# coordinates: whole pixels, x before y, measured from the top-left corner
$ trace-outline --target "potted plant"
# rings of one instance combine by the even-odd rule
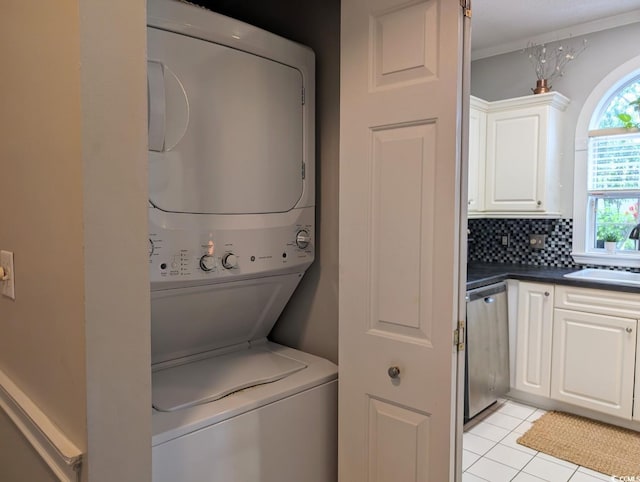
[[[634,122],[633,116],[626,112],[616,114],[618,118],[623,124],[623,127],[627,129],[640,128],[640,122]],[[629,102],[629,104],[637,114],[640,113],[640,98],[636,98],[635,100]]]
[[[609,253],[615,253],[616,249],[616,245],[619,240],[619,237],[617,233],[613,232],[607,232],[604,236],[604,244],[605,250]]]

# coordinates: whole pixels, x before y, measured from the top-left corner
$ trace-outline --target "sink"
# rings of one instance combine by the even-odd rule
[[[563,276],[570,279],[593,281],[621,285],[636,286],[640,287],[640,273],[633,273],[629,272],[600,269],[585,269],[567,274]]]

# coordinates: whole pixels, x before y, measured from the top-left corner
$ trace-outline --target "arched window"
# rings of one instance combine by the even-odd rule
[[[635,125],[640,125],[640,57],[628,62],[607,76],[594,90],[582,109],[577,126],[574,189],[574,259],[579,263],[597,264],[636,267],[640,266],[640,240],[634,238],[640,237],[640,129]],[[604,250],[605,241],[615,241],[617,250],[613,253]]]
[[[597,129],[589,131],[587,183],[589,224],[593,227],[588,244],[589,248],[603,249],[605,241],[616,241],[616,250],[638,252],[638,241],[628,238],[638,222],[638,210],[640,198],[640,132],[636,129],[626,129],[622,117],[629,123],[640,123],[639,114],[634,103],[640,98],[640,78],[636,78],[610,96],[605,108],[595,119]]]

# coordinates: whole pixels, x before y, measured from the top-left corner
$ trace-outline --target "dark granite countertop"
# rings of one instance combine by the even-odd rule
[[[562,268],[543,266],[500,263],[474,263],[467,266],[467,290],[470,290],[509,279],[538,282],[542,282],[617,291],[640,293],[639,287],[564,278],[564,274],[580,270],[577,268]]]

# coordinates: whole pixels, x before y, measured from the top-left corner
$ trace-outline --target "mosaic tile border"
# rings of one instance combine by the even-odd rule
[[[640,272],[640,269],[633,269],[621,267],[611,267],[584,265],[577,265],[571,256],[572,247],[573,219],[506,219],[481,218],[468,220],[469,237],[468,250],[468,263],[501,263],[570,268],[585,267],[604,268]],[[545,249],[541,250],[532,249],[529,243],[529,234],[543,234],[547,236]],[[502,236],[508,236],[509,242],[507,246],[502,245]]]
[[[476,262],[491,263],[509,263],[541,266],[572,267],[576,266],[571,256],[573,219],[500,219],[483,218],[468,220],[469,238],[468,259],[470,263]],[[545,250],[535,250],[530,247],[529,240],[529,234],[543,234],[547,236]],[[509,242],[507,246],[503,246],[501,242],[503,236],[508,236]]]

